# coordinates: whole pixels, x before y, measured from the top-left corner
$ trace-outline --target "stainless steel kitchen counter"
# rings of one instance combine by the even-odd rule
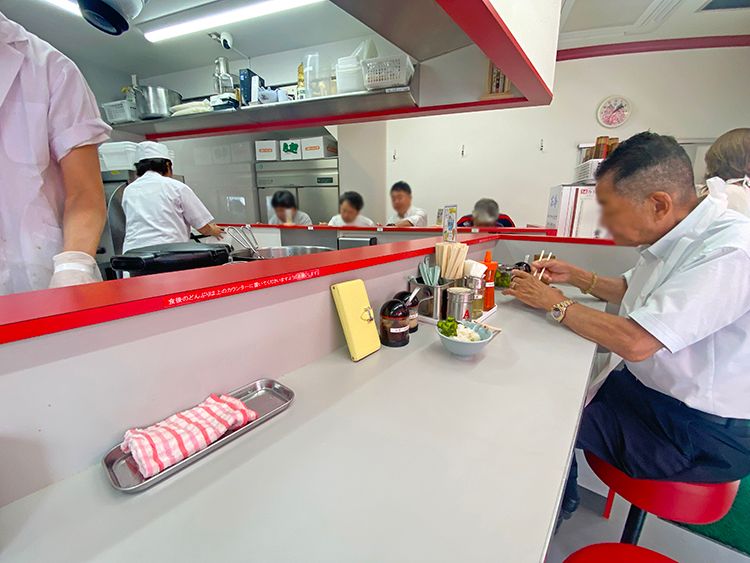
[[[98,465],[0,509],[0,561],[110,562],[153,561],[364,562],[542,561],[555,517],[596,346],[517,303],[502,303],[491,322],[505,330],[476,360],[464,361],[446,354],[431,326],[422,325],[407,348],[384,350],[354,365],[343,348],[280,379],[297,393],[295,403],[285,414],[141,495],[127,496],[112,490]],[[264,376],[245,364],[248,381]]]

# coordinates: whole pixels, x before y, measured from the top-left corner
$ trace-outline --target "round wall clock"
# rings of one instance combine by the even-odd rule
[[[631,112],[631,104],[627,99],[621,96],[609,96],[601,102],[597,110],[597,120],[603,127],[612,128],[618,127],[625,123],[630,116]]]

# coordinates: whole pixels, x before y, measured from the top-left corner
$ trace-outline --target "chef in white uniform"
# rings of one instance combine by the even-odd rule
[[[52,47],[0,13],[0,295],[100,281],[101,276],[94,258],[106,216],[104,196],[96,145],[108,139],[110,127],[101,120],[96,100],[75,64]]]
[[[122,205],[126,216],[126,232],[122,251],[162,244],[189,242],[191,226],[204,235],[221,237],[222,230],[213,222],[214,218],[190,187],[172,177],[172,164],[168,149],[164,144],[147,141],[138,144],[136,171],[139,178],[125,188]]]

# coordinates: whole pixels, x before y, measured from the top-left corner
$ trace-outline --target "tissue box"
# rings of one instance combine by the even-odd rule
[[[338,156],[337,142],[333,137],[327,136],[317,136],[319,137],[306,138],[301,140],[302,148],[302,157],[304,160],[325,158]]]
[[[280,160],[284,161],[287,160],[301,160],[302,158],[301,139],[289,139],[279,141],[280,151]]]
[[[258,141],[255,141],[255,161],[274,161],[279,160],[279,142],[275,140],[262,140]]]

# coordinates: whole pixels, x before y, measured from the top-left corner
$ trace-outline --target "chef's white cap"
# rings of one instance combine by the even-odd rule
[[[145,141],[138,144],[136,154],[136,162],[148,159],[162,159],[171,160],[169,150],[165,144],[149,141]]]

